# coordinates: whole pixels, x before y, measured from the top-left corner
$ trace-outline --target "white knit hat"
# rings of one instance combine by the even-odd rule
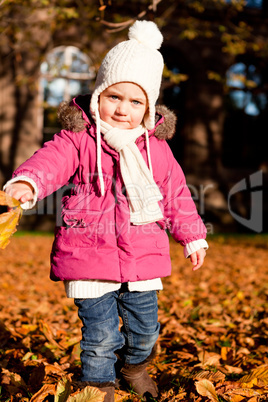
[[[149,105],[149,113],[144,122],[145,127],[150,130],[154,128],[155,124],[155,104],[159,95],[163,69],[164,64],[162,55],[158,50],[162,43],[163,37],[155,23],[148,21],[136,21],[129,30],[128,36],[129,40],[121,42],[109,51],[103,60],[98,73],[93,94],[91,99],[90,108],[91,113],[95,116],[98,105],[99,96],[105,89],[114,84],[122,82],[129,82],[137,84],[144,90],[147,96]]]

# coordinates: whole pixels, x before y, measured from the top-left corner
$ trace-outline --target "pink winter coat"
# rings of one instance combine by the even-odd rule
[[[173,113],[162,107],[165,117],[159,111],[156,115],[156,128],[150,132],[150,149],[154,179],[163,196],[160,206],[163,212],[164,221],[138,226],[130,224],[128,202],[122,190],[123,186],[119,165],[119,154],[102,140],[102,166],[105,188],[105,195],[101,197],[96,169],[96,151],[95,126],[89,114],[89,96],[80,96],[73,101],[71,106],[63,105],[60,111],[60,115],[66,128],[56,135],[15,171],[13,176],[24,175],[34,179],[39,191],[38,199],[42,199],[61,187],[67,186],[62,201],[62,225],[55,228],[55,237],[51,254],[51,280],[84,280],[88,279],[111,280],[121,282],[144,280],[168,276],[171,272],[171,264],[169,252],[169,239],[165,229],[169,230],[174,239],[182,245],[206,237],[206,228],[197,212],[189,190],[185,183],[185,176],[165,140],[173,135],[174,128]],[[145,137],[141,136],[136,142],[146,162],[148,163]]]

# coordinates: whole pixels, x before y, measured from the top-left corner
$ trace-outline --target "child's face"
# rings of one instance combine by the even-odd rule
[[[121,82],[110,86],[100,94],[99,107],[100,118],[105,122],[109,124],[113,127],[116,127],[122,129],[132,129],[140,125],[148,108],[147,96],[141,87],[133,83],[127,82]]]

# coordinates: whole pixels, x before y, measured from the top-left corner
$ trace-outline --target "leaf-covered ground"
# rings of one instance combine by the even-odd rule
[[[182,401],[221,401],[242,402],[268,401],[268,301],[267,236],[238,237],[224,237],[219,236],[209,238],[210,245],[204,267],[193,274],[189,261],[184,260],[181,247],[171,240],[171,253],[173,264],[172,276],[164,279],[164,290],[159,295],[159,316],[161,327],[157,358],[149,368],[152,377],[157,381],[160,392],[159,402]],[[62,283],[52,283],[49,278],[49,254],[53,238],[45,235],[35,236],[28,234],[14,236],[6,249],[0,251],[1,260],[0,275],[0,360],[1,374],[0,401],[59,401],[91,401],[90,397],[78,398],[80,392],[76,385],[80,373],[79,346],[81,325],[72,299],[66,299]],[[116,401],[139,401],[138,397],[124,389],[116,391]]]

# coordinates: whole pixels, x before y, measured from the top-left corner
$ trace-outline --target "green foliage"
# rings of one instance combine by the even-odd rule
[[[178,73],[174,73],[170,70],[168,69],[166,65],[164,67],[163,76],[164,78],[168,78],[171,82],[178,85],[179,83],[187,80],[188,78],[189,77],[185,74]]]

